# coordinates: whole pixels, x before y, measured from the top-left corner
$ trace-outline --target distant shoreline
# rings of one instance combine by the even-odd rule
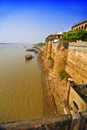
[[[28,44],[26,45],[32,45],[33,47],[33,43],[15,43],[11,42],[3,43],[4,42],[0,43],[1,44],[26,44],[24,45]]]

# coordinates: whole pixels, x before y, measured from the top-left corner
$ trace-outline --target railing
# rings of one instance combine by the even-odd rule
[[[83,41],[80,41],[76,42],[69,42],[69,46],[73,46],[82,47],[87,47],[87,42]]]
[[[87,113],[83,112],[85,113],[79,113],[76,111],[72,111],[72,115],[65,115],[59,116],[49,117],[41,119],[38,119],[30,121],[20,121],[12,122],[4,123],[0,123],[0,130],[87,130]]]
[[[80,51],[84,53],[87,53],[87,42],[71,42],[70,41],[69,46],[68,48],[72,50]]]

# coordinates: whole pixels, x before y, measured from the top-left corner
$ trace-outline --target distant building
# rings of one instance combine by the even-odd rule
[[[46,39],[46,41],[58,42],[62,35],[63,35],[60,31],[59,33],[49,35]]]
[[[47,57],[52,57],[53,58],[54,57],[58,47],[59,43],[59,39],[61,38],[62,34],[61,32],[57,32],[59,33],[49,35],[46,39],[45,42],[46,40],[46,49],[45,50],[47,51],[45,51],[47,55]]]
[[[58,42],[61,37],[63,34],[60,32],[59,32],[53,35],[53,41],[54,43]]]
[[[87,31],[87,20],[85,20],[72,26],[72,30],[75,30],[82,29]]]

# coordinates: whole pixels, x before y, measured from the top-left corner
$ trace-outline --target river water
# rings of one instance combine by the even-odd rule
[[[26,62],[24,57],[26,53],[25,49],[31,46],[27,44],[26,46],[22,44],[0,44],[0,122],[4,121],[4,122],[16,120],[28,120],[42,117],[44,116],[43,109],[43,93],[41,77],[41,71],[38,65],[37,59],[37,55],[36,55],[32,52],[33,58],[31,61],[27,62]]]

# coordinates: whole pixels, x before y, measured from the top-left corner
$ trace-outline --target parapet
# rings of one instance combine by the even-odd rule
[[[86,123],[87,117],[87,113],[79,113],[74,111],[73,110],[72,115],[64,115],[51,117],[47,117],[42,119],[37,119],[29,121],[17,121],[5,123],[0,123],[0,130],[86,130]]]

